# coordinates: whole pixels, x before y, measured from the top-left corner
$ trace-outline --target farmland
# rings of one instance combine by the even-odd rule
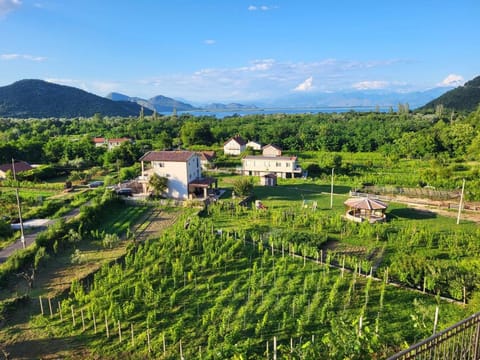
[[[463,318],[476,308],[477,280],[469,282],[467,307],[462,305],[463,293],[444,285],[462,281],[461,274],[454,273],[455,279],[427,278],[431,269],[441,274],[459,260],[466,266],[476,266],[475,225],[464,221],[456,231],[451,219],[435,216],[424,216],[399,204],[391,204],[390,223],[373,226],[347,223],[341,220],[345,195],[335,195],[331,210],[329,194],[322,193],[328,186],[299,182],[274,188],[255,188],[255,196],[267,206],[265,210],[239,206],[235,200],[224,200],[200,213],[187,210],[172,228],[161,236],[130,250],[122,263],[102,267],[88,288],[74,281],[68,298],[62,299],[51,315],[35,315],[31,326],[44,330],[50,337],[61,338],[70,337],[92,356],[109,356],[171,358],[185,357],[220,358],[265,358],[268,351],[272,357],[274,338],[278,356],[298,358],[382,358],[408,344],[417,341],[432,333],[436,305],[440,311],[439,329]],[[460,235],[472,237],[470,250],[452,256],[445,244]],[[402,264],[399,260],[412,245],[417,248],[416,263]],[[390,285],[392,281],[418,290],[410,290]],[[459,300],[456,304],[443,300],[440,295]],[[429,268],[407,268],[421,265],[429,259]],[[408,277],[419,272],[419,279]],[[317,202],[316,210],[312,209],[313,200]]]

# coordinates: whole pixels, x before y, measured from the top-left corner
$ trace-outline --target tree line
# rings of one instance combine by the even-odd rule
[[[468,115],[439,113],[425,114],[405,112],[395,113],[361,112],[302,114],[286,114],[235,116],[220,119],[210,116],[197,117],[187,114],[179,116],[145,116],[137,119],[116,117],[103,117],[98,114],[91,118],[59,119],[0,119],[0,163],[10,162],[12,158],[20,159],[33,163],[59,164],[74,168],[98,165],[130,166],[147,150],[208,147],[220,148],[227,139],[237,134],[249,140],[255,140],[265,144],[274,143],[291,152],[307,151],[352,152],[380,152],[385,155],[401,158],[427,158],[446,157],[454,159],[475,159],[480,153],[480,108]],[[95,147],[91,139],[97,136],[109,138],[128,137],[134,140],[110,151],[102,147]]]

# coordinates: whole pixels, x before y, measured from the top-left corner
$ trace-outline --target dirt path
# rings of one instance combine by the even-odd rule
[[[96,271],[106,262],[114,261],[125,254],[128,240],[124,240],[116,249],[86,249],[82,250],[79,244],[79,248],[87,261],[77,264],[71,264],[69,256],[57,258],[49,266],[49,271],[39,271],[29,302],[22,307],[18,306],[16,311],[8,316],[5,322],[0,321],[0,359],[4,359],[3,350],[10,354],[10,359],[57,359],[62,358],[79,359],[88,358],[90,354],[84,349],[78,339],[71,337],[56,339],[47,338],[45,333],[39,328],[33,328],[30,321],[31,317],[40,313],[38,295],[41,295],[44,299],[53,298],[68,290],[73,279],[81,279]],[[137,223],[134,234],[138,242],[158,235],[165,229],[171,226],[177,219],[182,210],[166,211],[155,209]],[[19,294],[26,292],[26,285],[20,280],[15,292]]]
[[[21,239],[18,239],[17,241],[1,250],[0,251],[0,264],[6,261],[8,258],[10,256],[18,250],[23,248],[23,245]],[[42,228],[37,228],[32,230],[31,232],[27,231],[26,230],[24,238],[25,242],[25,248],[29,247],[30,245],[34,243],[39,233],[43,231],[45,227],[40,227]],[[80,208],[75,208],[61,218],[66,222],[75,217],[80,213]],[[49,226],[58,220],[51,220],[46,224]]]

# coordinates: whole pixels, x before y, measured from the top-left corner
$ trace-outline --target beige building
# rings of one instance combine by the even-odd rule
[[[278,177],[285,178],[291,177],[291,178],[295,177],[295,174],[302,174],[302,169],[298,165],[296,156],[289,157],[285,156],[279,156],[275,157],[271,156],[247,156],[242,159],[242,174],[253,176],[264,176],[270,174],[274,174]]]
[[[267,144],[269,145],[265,145],[262,149],[262,154],[263,156],[276,157],[282,156],[282,151],[280,147],[276,145],[272,144]]]
[[[224,154],[229,155],[239,155],[244,151],[246,150],[246,146],[247,142],[242,138],[238,135],[231,138],[224,143]]]

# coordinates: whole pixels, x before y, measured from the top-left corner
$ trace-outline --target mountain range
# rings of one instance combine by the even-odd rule
[[[149,99],[145,99],[137,97],[131,97],[127,95],[115,92],[111,92],[106,97],[109,99],[115,101],[128,101],[136,103],[151,110],[155,110],[159,113],[165,112],[180,111],[206,110],[213,111],[231,110],[256,109],[256,105],[245,105],[237,103],[231,103],[227,104],[219,103],[213,103],[205,105],[195,106],[180,100],[167,97],[162,95],[158,95]]]
[[[137,104],[123,101],[119,102],[115,102],[99,96],[95,95],[74,87],[60,85],[40,80],[21,80],[7,86],[0,87],[0,117],[25,118],[41,118],[56,117],[61,118],[90,117],[98,113],[107,116],[138,116],[142,107]],[[147,114],[152,113],[148,110]]]
[[[227,104],[219,103],[192,105],[185,100],[181,101],[166,97],[161,95],[148,99],[133,97],[118,93],[109,93],[106,98],[116,101],[130,101],[160,113],[163,112],[172,112],[174,108],[178,111],[192,111],[196,110],[215,111],[229,111],[264,108],[310,108],[333,107],[373,107],[377,106],[386,107],[390,106],[395,107],[400,103],[408,103],[411,109],[419,107],[436,98],[452,88],[438,87],[422,92],[390,92],[378,90],[351,91],[349,92],[336,92],[296,93],[277,98],[259,100],[254,104],[247,105],[238,103],[231,103]]]
[[[411,108],[430,109],[441,103],[447,108],[469,111],[474,110],[480,102],[480,76],[455,89],[442,87],[422,92],[409,92],[403,93],[372,90],[345,92],[319,93],[295,93],[281,98],[260,100],[254,105],[245,105],[238,103],[223,104],[219,103],[192,105],[185,100],[181,101],[161,95],[147,99],[132,97],[118,93],[111,93],[105,98],[87,92],[74,87],[60,85],[40,80],[21,80],[7,86],[0,87],[0,117],[35,118],[55,117],[59,118],[90,117],[97,113],[107,116],[138,116],[143,106],[145,116],[155,111],[161,113],[176,111],[192,111],[197,110],[226,111],[261,108],[261,109],[274,108],[356,107],[383,107],[390,106],[395,107],[400,103],[408,103]]]

